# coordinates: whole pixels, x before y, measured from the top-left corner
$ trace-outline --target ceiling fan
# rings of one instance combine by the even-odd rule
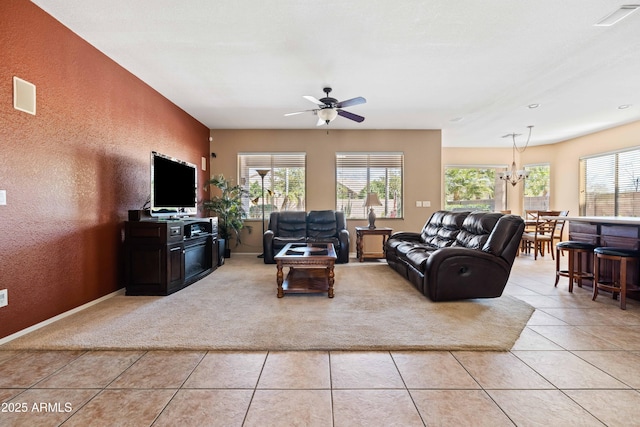
[[[327,125],[337,117],[338,115],[351,120],[355,121],[359,123],[364,121],[365,117],[343,110],[342,108],[366,103],[366,99],[362,97],[358,97],[342,101],[337,101],[337,99],[330,97],[329,94],[332,90],[329,86],[323,89],[325,93],[325,97],[318,99],[312,96],[302,96],[306,99],[316,104],[319,108],[284,114],[286,116],[290,116],[310,112],[318,116],[317,126]]]

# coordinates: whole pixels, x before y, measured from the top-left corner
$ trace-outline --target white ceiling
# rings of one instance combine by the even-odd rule
[[[338,116],[329,126],[334,129],[442,129],[444,147],[511,147],[512,141],[501,136],[514,132],[526,135],[528,125],[534,125],[532,144],[553,143],[640,119],[640,10],[611,27],[593,26],[596,22],[624,4],[609,0],[393,0],[275,0],[188,0],[32,0],[58,20],[211,129],[315,129],[316,119],[311,113],[285,117],[285,113],[315,108],[303,95],[323,97],[322,87],[331,86],[338,101],[363,95],[368,103],[345,109],[367,118],[361,125]],[[527,107],[532,103],[541,104],[536,110]],[[628,109],[617,109],[622,104],[632,104]]]

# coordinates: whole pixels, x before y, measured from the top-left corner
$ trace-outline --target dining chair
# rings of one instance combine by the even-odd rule
[[[556,223],[556,227],[553,234],[552,241],[550,245],[550,252],[553,247],[558,243],[562,242],[563,238],[564,228],[567,221],[563,219],[558,219]],[[564,217],[568,216],[569,210],[565,211],[560,211],[559,216]]]
[[[535,261],[539,253],[543,257],[546,250],[551,253],[553,259],[555,259],[554,252],[552,249],[552,244],[554,240],[554,233],[557,233],[556,229],[558,221],[558,218],[553,218],[545,219],[545,217],[556,217],[560,216],[561,211],[537,211],[538,215],[532,230],[524,232],[521,239],[521,252],[529,253],[533,250]]]
[[[525,226],[525,232],[530,231],[534,231],[538,216],[538,214],[539,210],[525,210],[524,216]]]

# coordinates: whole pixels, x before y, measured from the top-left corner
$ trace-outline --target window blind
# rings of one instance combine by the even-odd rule
[[[247,204],[248,219],[262,219],[262,205],[265,205],[265,217],[273,211],[306,211],[306,153],[293,152],[291,153],[238,153],[238,164],[239,182],[250,194]],[[264,178],[264,198],[262,192],[262,178],[258,171],[263,170],[268,171]]]
[[[640,216],[640,147],[629,150],[603,154],[580,159],[580,214],[588,216]]]
[[[367,217],[367,207],[363,205],[368,192],[372,192],[377,194],[382,206],[373,206],[377,218],[403,218],[402,192],[404,156],[402,152],[337,152],[336,157],[336,209],[345,212],[346,218],[355,219],[363,219]]]

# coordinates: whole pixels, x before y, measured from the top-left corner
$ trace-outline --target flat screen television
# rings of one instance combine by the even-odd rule
[[[151,155],[151,181],[150,213],[152,217],[177,217],[192,216],[197,214],[197,169],[196,165],[153,151]]]

